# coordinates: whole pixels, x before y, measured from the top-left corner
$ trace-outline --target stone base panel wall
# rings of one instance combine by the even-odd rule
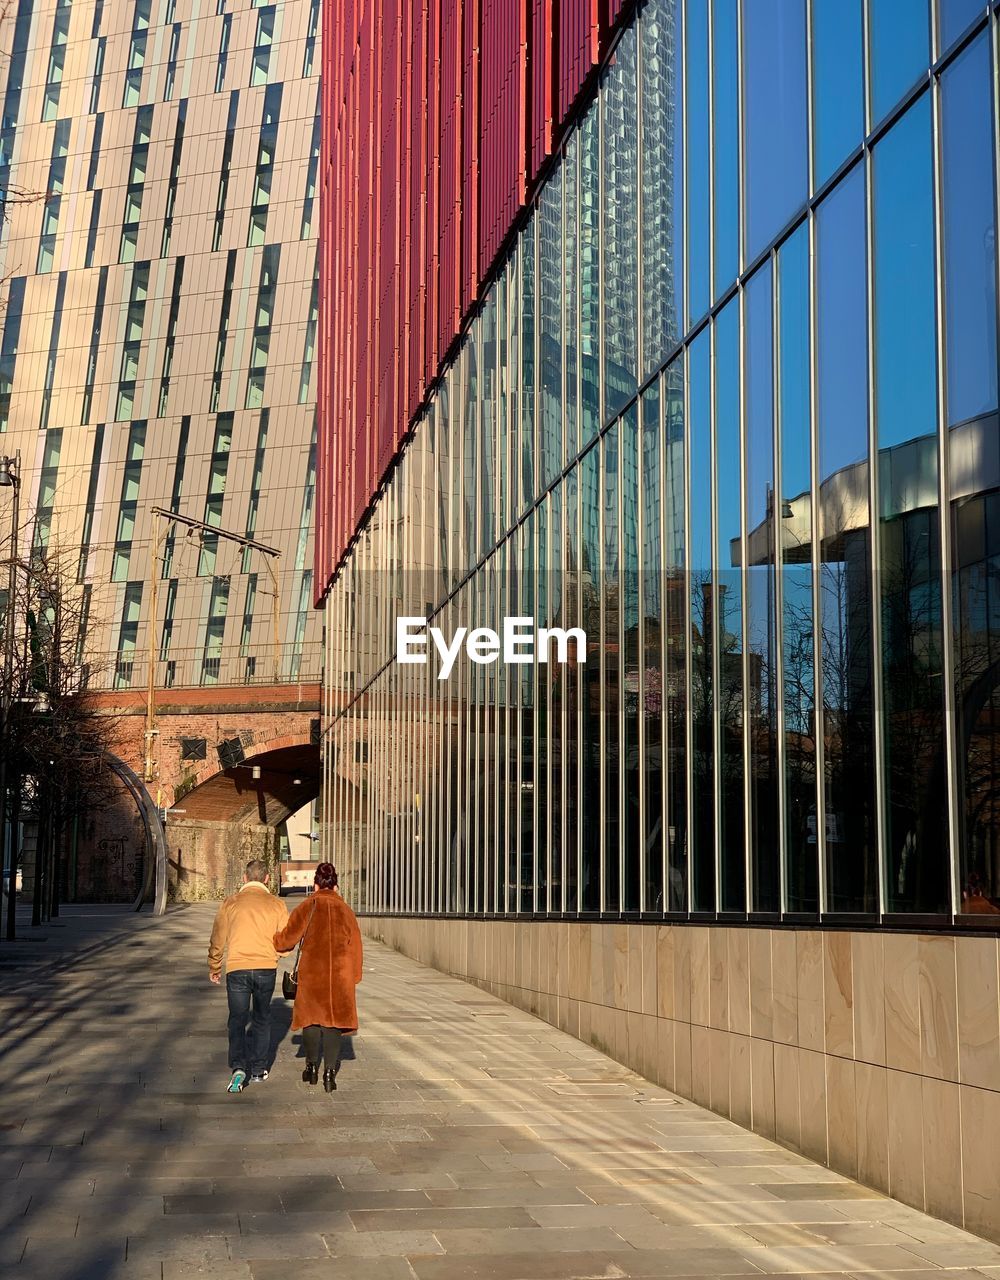
[[[460,920],[374,916],[361,919],[363,932],[422,962],[464,979],[593,1045],[657,1084],[893,1197],[1000,1242],[1000,1009],[997,938],[874,932],[581,923]]]

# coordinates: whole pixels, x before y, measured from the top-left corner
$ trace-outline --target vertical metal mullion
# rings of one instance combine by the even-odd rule
[[[707,75],[708,97],[708,189],[709,211],[708,246],[709,281],[708,297],[709,311],[714,305],[716,296],[715,287],[716,264],[715,241],[716,220],[715,181],[715,106],[714,98],[715,88],[714,62],[715,46],[715,21],[714,0],[706,0],[707,14]]]
[[[953,595],[950,567],[953,563],[950,509],[950,465],[948,444],[947,363],[943,226],[943,166],[941,124],[941,77],[933,76],[931,86],[935,243],[935,299],[938,376],[937,386],[940,562],[945,749],[951,907],[953,919],[960,911],[962,885],[959,852],[960,831],[957,764],[958,737],[956,720]]]
[[[494,766],[492,786],[493,798],[492,802],[494,833],[487,909],[494,913],[498,910],[499,861],[502,854],[502,848],[499,836],[501,831],[500,810],[504,764],[501,747],[502,686],[504,664],[498,662],[494,682],[495,696],[491,710],[493,718]],[[490,624],[499,634],[501,630],[502,604],[502,583],[503,543],[494,552],[495,576]]]
[[[546,723],[547,742],[545,771],[546,775],[545,813],[539,817],[544,821],[546,881],[546,914],[551,915],[553,911],[553,883],[554,845],[552,825],[549,820],[553,799],[553,754],[556,738],[553,726],[554,683],[558,676],[554,676],[546,663],[545,670]],[[554,563],[553,546],[553,516],[555,504],[553,493],[551,491],[543,504],[547,512],[546,526],[547,542],[545,564],[541,571],[548,577],[555,572],[549,567]],[[546,595],[546,625],[551,626],[554,622],[552,615],[554,599],[553,583],[549,580]],[[541,680],[541,667],[536,665]]]
[[[672,739],[670,734],[669,687],[667,664],[668,640],[668,620],[666,558],[667,432],[667,375],[661,371],[658,377],[658,435],[660,442],[658,478],[660,492],[659,513],[660,535],[659,539],[660,553],[656,569],[660,599],[660,649],[661,781],[661,914],[665,913],[669,904],[670,807],[669,793],[670,750]]]
[[[532,469],[532,499],[534,512],[540,512],[539,498],[542,491],[544,478],[541,473],[543,426],[540,331],[542,322],[541,249],[543,234],[543,219],[539,205],[534,215],[534,233],[532,240],[534,263],[532,280],[533,290],[532,368],[533,384],[532,404],[533,410],[532,434],[534,454]],[[533,784],[531,796],[532,816],[533,866],[532,905],[536,914],[541,908],[539,897],[539,872],[544,856],[539,827],[539,700],[541,685],[536,651],[531,670],[532,702],[532,762]],[[532,559],[534,581],[533,586],[534,616],[538,619],[538,600],[541,571],[539,517],[534,514],[532,540],[534,549]]]
[[[645,698],[646,667],[645,656],[645,617],[644,584],[646,571],[644,548],[644,421],[641,394],[636,405],[638,438],[637,445],[637,490],[638,696],[637,721],[639,812],[639,905],[641,913],[647,911],[647,865],[646,812],[647,804]],[[636,319],[637,330],[636,353],[638,380],[640,386],[646,376],[644,307],[645,291],[645,277],[643,257],[643,224],[645,203],[643,192],[643,71],[644,67],[643,38],[644,19],[641,11],[636,22],[636,92],[637,146],[635,179],[636,195],[636,240],[637,286]]]
[[[567,418],[568,346],[566,292],[573,285],[565,276],[567,222],[567,191],[569,168],[568,152],[564,145],[561,155],[559,169],[561,185],[560,232],[559,246],[561,363],[560,370],[560,424],[562,443],[561,462],[563,468],[576,451],[575,445],[570,447]],[[561,682],[559,740],[560,809],[559,836],[560,876],[559,914],[565,915],[567,908],[567,888],[569,853],[567,846],[567,731],[568,721],[567,704],[570,667],[567,662],[559,676]],[[563,485],[558,554],[561,610],[564,617],[568,617],[566,563],[568,483]],[[577,203],[577,193],[574,185],[574,211]]]
[[[638,662],[637,744],[639,763],[637,773],[639,808],[639,908],[642,913],[647,909],[646,784],[645,749],[645,658],[644,635],[645,629],[643,587],[644,576],[643,461],[643,398],[640,393],[636,402],[637,442],[637,474],[636,519],[638,624],[637,628]],[[645,379],[645,327],[643,321],[644,282],[642,236],[644,205],[642,178],[643,60],[642,19],[641,12],[636,19],[635,43],[636,47],[636,120],[637,136],[635,178],[636,202],[636,350],[637,381],[640,386]],[[624,707],[624,667],[619,677]],[[623,815],[627,801],[624,789],[622,795]],[[621,757],[627,774],[624,749]]]
[[[738,118],[737,123],[738,171],[737,230],[737,278],[742,277],[746,262],[744,247],[744,233],[747,220],[745,216],[747,201],[745,174],[746,141],[745,136],[745,81],[743,71],[744,62],[743,49],[743,3],[737,3],[736,10],[737,54],[737,92],[736,97]]]
[[[576,218],[574,287],[576,291],[576,312],[579,331],[583,331],[583,291],[582,286],[583,160],[582,131],[578,128],[574,150],[576,178],[575,214]],[[578,663],[575,669],[576,689],[576,793],[578,812],[582,800],[584,780],[583,700],[585,692],[584,663]],[[577,488],[575,541],[576,555],[575,594],[578,625],[583,626],[585,619],[582,595],[583,468],[579,463],[576,468]],[[576,346],[575,376],[576,438],[573,451],[575,455],[583,437],[583,366],[582,345],[578,339]],[[579,916],[583,901],[583,822],[576,822],[576,902],[572,910]],[[583,656],[589,661],[589,652]]]
[[[690,361],[691,348],[687,345],[680,356],[682,363],[682,394],[684,407],[683,500],[683,516],[685,547],[684,593],[685,666],[686,801],[687,817],[686,843],[688,851],[686,862],[686,909],[689,915],[693,908],[693,882],[695,850],[692,838],[694,826],[694,724],[692,691],[693,687],[693,664],[692,647],[694,626],[691,603],[693,572],[691,564],[691,519],[690,506],[691,484]]]
[[[638,683],[636,724],[637,728],[639,811],[638,823],[639,839],[639,908],[642,913],[647,910],[647,878],[646,808],[647,802],[645,740],[645,624],[644,591],[645,557],[644,552],[645,520],[643,448],[644,436],[643,401],[641,395],[636,404],[637,428],[637,493],[636,497],[637,589],[638,618],[637,633]],[[625,675],[623,670],[620,680],[624,698]],[[622,755],[627,771],[624,749]],[[626,798],[623,792],[623,809]]]
[[[864,124],[864,138],[869,136],[873,125],[872,96],[872,63],[869,34],[870,30],[870,10],[871,0],[862,0],[862,18],[863,24],[862,35],[865,115]]]
[[[886,913],[886,799],[881,610],[879,471],[875,365],[874,282],[874,225],[873,158],[871,150],[865,149],[866,180],[865,203],[866,235],[866,284],[868,379],[868,419],[870,527],[871,533],[869,553],[872,578],[871,604],[873,717],[876,783],[876,811],[880,916]]]
[[[600,744],[599,761],[599,816],[600,828],[598,844],[599,854],[599,901],[601,915],[605,913],[607,900],[605,875],[606,809],[605,762],[608,751],[605,700],[607,682],[606,631],[607,606],[605,597],[606,555],[605,526],[606,522],[603,495],[605,491],[606,469],[606,437],[599,437],[596,447],[598,451],[598,534],[599,542],[597,560],[599,579],[598,598],[599,602],[600,662],[600,685],[598,739]]]
[[[711,727],[713,782],[713,824],[714,908],[717,914],[722,908],[722,851],[723,819],[722,798],[723,784],[720,744],[722,731],[720,704],[721,672],[720,644],[723,630],[719,615],[721,595],[721,567],[719,563],[718,536],[719,513],[718,509],[717,402],[718,371],[717,326],[713,321],[709,333],[710,370],[709,407],[710,504],[710,587],[711,609],[708,640],[711,647]],[[742,646],[745,655],[745,642]]]
[[[749,741],[749,588],[747,503],[746,337],[745,288],[741,283],[738,287],[738,343],[739,413],[738,436],[739,441],[741,554],[740,579],[741,605],[741,696],[743,704],[743,755],[744,897],[747,913],[754,908],[754,891],[752,851],[752,757]],[[737,7],[737,33],[738,187],[739,197],[738,268],[741,277],[746,265],[747,188],[746,179],[746,86],[744,74],[744,39],[743,6],[741,2]]]
[[[818,299],[817,216],[813,210],[808,217],[809,251],[809,383],[810,425],[811,587],[813,620],[814,740],[817,856],[818,860],[818,905],[821,916],[828,910],[828,885],[826,859],[826,785],[825,704],[822,647],[823,624],[822,601],[822,509],[820,504],[819,465],[818,338]]]
[[[625,692],[624,688],[625,668],[625,545],[624,520],[625,498],[624,436],[627,419],[623,416],[618,419],[617,474],[617,534],[618,542],[617,565],[618,593],[617,625],[618,659],[618,792],[617,796],[618,816],[617,824],[619,873],[618,882],[618,915],[623,914],[625,909],[625,843],[627,823],[626,819],[625,716]],[[638,405],[634,410],[638,417]]]
[[[768,621],[769,631],[773,626],[774,646],[774,678],[772,688],[777,701],[776,720],[777,749],[776,753],[779,856],[779,910],[784,915],[788,910],[787,862],[786,767],[785,713],[784,698],[783,553],[781,444],[783,423],[781,405],[781,305],[780,256],[778,250],[772,250],[772,286],[771,309],[772,337],[772,498],[769,516],[770,551],[773,558],[773,615]]]
[[[753,757],[750,730],[749,614],[749,542],[747,526],[748,502],[747,379],[747,350],[748,344],[745,287],[739,289],[739,356],[740,518],[741,560],[740,573],[741,595],[741,678],[743,687],[741,692],[744,711],[742,728],[744,819],[744,865],[746,910],[749,914],[755,910],[756,890],[753,874]]]
[[[605,176],[605,140],[604,103],[602,93],[603,85],[599,85],[598,95],[595,102],[597,137],[598,165],[597,184],[598,197],[595,218],[597,234],[598,290],[598,308],[596,348],[597,362],[598,417],[597,432],[601,433],[605,426],[606,402],[604,345],[605,341],[605,247],[604,224]]]

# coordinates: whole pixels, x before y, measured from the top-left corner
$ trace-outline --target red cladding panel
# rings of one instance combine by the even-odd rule
[[[470,308],[475,298],[479,275],[477,253],[479,234],[479,194],[480,148],[482,7],[490,0],[462,0],[462,37],[461,168],[460,226],[461,230],[460,307],[463,314]]]
[[[318,600],[324,595],[428,390],[438,376],[551,152],[624,13],[624,0],[326,0],[323,20],[320,287],[317,514],[315,579]]]

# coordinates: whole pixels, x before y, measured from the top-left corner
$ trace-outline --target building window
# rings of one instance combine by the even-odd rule
[[[231,250],[227,256],[227,264],[220,313],[209,405],[210,412],[217,412],[220,402],[229,328],[237,255],[236,250]]]
[[[302,78],[311,77],[314,73],[315,52],[319,36],[321,9],[321,0],[311,0],[302,72]]]
[[[163,96],[165,102],[173,97],[177,68],[177,61],[182,30],[182,26],[178,23],[172,27],[164,85],[164,91]]]
[[[61,428],[46,430],[36,507],[32,555],[32,561],[44,559],[48,548],[56,496],[63,432]]]
[[[118,582],[127,580],[140,489],[145,448],[147,423],[143,421],[131,423],[126,449],[112,566],[111,581]]]
[[[147,49],[150,18],[151,0],[136,0],[125,78],[122,103],[123,108],[137,105],[140,99]]]
[[[276,8],[273,4],[259,9],[255,39],[251,63],[250,86],[267,84],[272,50],[274,43],[274,35]]]
[[[220,679],[226,622],[231,582],[228,576],[214,578],[210,597],[200,680],[201,685],[210,685],[218,683]]]
[[[220,33],[220,41],[217,59],[215,83],[215,93],[221,92],[224,88],[227,69],[231,33],[232,17],[228,14],[223,17]]]
[[[83,582],[87,577],[89,572],[89,557],[101,470],[105,428],[104,424],[99,424],[96,429],[87,494],[87,500],[84,515],[77,577],[79,582]]]
[[[55,375],[60,349],[60,340],[64,311],[68,275],[65,271],[60,273],[54,299],[49,347],[46,361],[39,427],[40,431],[48,428],[55,383]]]
[[[91,86],[89,105],[89,114],[94,114],[98,112],[106,52],[107,38],[102,36],[98,40]]]
[[[248,246],[262,245],[265,240],[272,182],[273,178],[282,94],[282,85],[269,85],[265,95],[254,179],[253,200],[251,206],[247,242]]]
[[[208,486],[203,516],[204,523],[213,527],[221,527],[233,431],[234,413],[228,412],[218,415],[209,470]],[[198,571],[198,576],[212,576],[215,571],[219,537],[205,530],[202,534],[202,540]]]
[[[310,149],[310,154],[299,239],[308,239],[312,237],[315,202],[316,198],[320,151],[321,127],[321,117],[317,111],[314,125]]]
[[[191,417],[186,415],[182,417],[178,439],[171,494],[170,511],[175,512],[179,511],[183,492],[183,486],[190,431]],[[171,525],[165,537],[161,577],[167,580],[171,575],[176,539],[176,525]]]
[[[133,135],[133,140],[123,212],[119,259],[121,263],[132,262],[135,258],[141,222],[141,213],[148,167],[154,108],[150,105],[139,109],[136,114]]]
[[[114,685],[115,689],[132,687],[135,657],[138,639],[143,591],[143,582],[130,582],[126,585],[121,618],[117,655],[114,676]]]
[[[269,422],[269,409],[263,409],[260,415],[248,503],[245,536],[249,539],[254,539],[256,535],[256,527],[263,479],[265,455]],[[252,555],[252,549],[244,546],[242,554],[242,573],[249,574]]]
[[[9,284],[6,309],[3,316],[3,336],[0,345],[0,432],[6,432],[9,424],[11,400],[23,312],[26,277],[14,277]]]
[[[85,383],[81,412],[81,426],[90,422],[103,324],[108,275],[108,267],[101,267],[99,275],[97,292],[93,316]]]
[[[262,255],[250,360],[248,372],[245,402],[246,409],[259,408],[263,401],[272,328],[281,248],[280,244],[265,247]]]
[[[233,91],[230,96],[229,108],[226,132],[224,143],[216,205],[212,247],[213,252],[220,249],[223,235],[237,119],[238,113],[239,91]]]
[[[57,117],[64,71],[70,21],[70,0],[57,0],[43,100],[41,121],[51,121]]]
[[[148,296],[150,263],[136,263],[133,270],[126,318],[119,377],[116,421],[128,420],[134,412],[144,323]]]
[[[180,256],[176,261],[169,313],[168,317],[160,382],[157,417],[165,416],[168,401],[177,328],[179,317],[185,258]]]

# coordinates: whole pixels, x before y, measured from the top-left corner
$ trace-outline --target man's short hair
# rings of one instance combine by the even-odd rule
[[[266,863],[260,859],[253,859],[247,863],[246,870],[246,880],[249,882],[254,881],[263,882],[268,874],[268,868]]]

